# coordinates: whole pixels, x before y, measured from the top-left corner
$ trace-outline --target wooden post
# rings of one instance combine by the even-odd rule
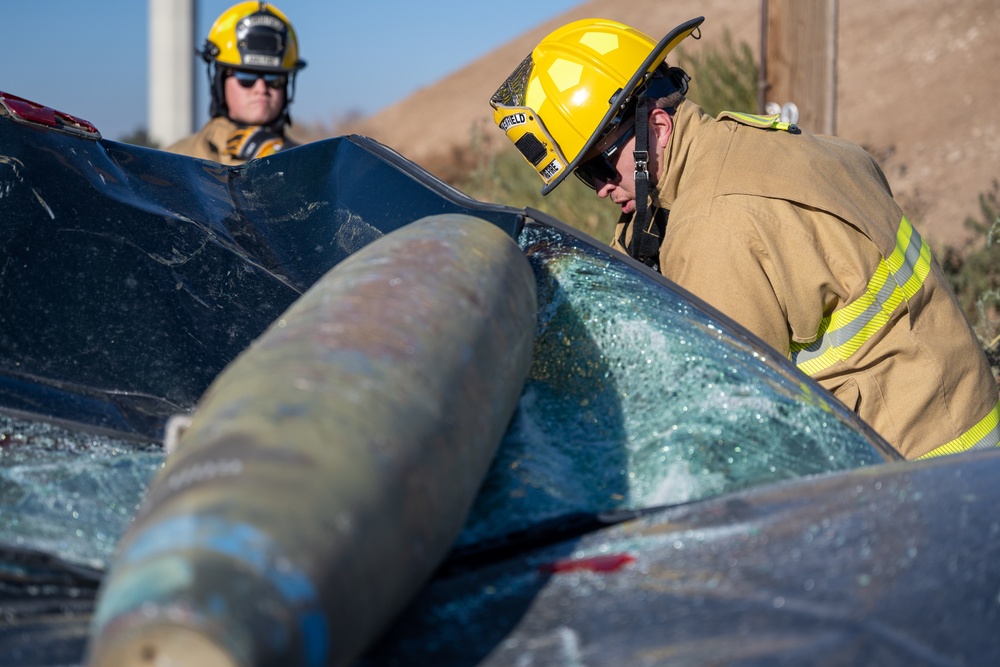
[[[836,131],[836,92],[838,0],[762,0],[762,25],[761,102],[765,110],[783,109],[786,115],[794,115],[791,104],[798,110],[796,124],[811,132],[833,135]]]

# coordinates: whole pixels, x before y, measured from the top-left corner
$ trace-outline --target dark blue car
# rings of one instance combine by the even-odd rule
[[[269,635],[270,662],[229,655],[230,664],[487,665],[986,665],[1000,661],[1000,524],[991,506],[999,499],[1000,453],[985,451],[908,464],[829,394],[735,323],[652,271],[541,212],[473,201],[382,144],[358,135],[316,142],[234,168],[102,139],[87,121],[0,93],[0,584],[0,665],[84,665],[95,630],[111,631],[93,620],[121,541],[168,458],[171,419],[191,414],[212,382],[316,283],[352,255],[429,216],[468,216],[495,225],[522,249],[534,275],[537,309],[532,358],[517,405],[459,534],[416,595],[375,633],[347,640],[323,613]],[[361,580],[345,583],[352,596],[323,603],[363,613],[373,602]],[[370,577],[407,565],[403,554],[386,554],[368,564]],[[198,633],[200,609],[175,622]],[[315,530],[324,531],[328,518],[317,515]],[[236,566],[255,566],[251,553]]]

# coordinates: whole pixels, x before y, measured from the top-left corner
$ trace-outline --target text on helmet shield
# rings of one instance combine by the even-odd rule
[[[280,66],[281,62],[280,58],[276,56],[271,56],[256,54],[246,54],[243,58],[243,65],[248,66],[257,66],[276,67]]]
[[[563,166],[558,159],[554,159],[539,172],[542,177],[547,181],[554,177],[562,168]]]
[[[499,124],[500,129],[505,132],[511,127],[526,123],[526,115],[523,113],[516,113],[507,116],[502,119]]]
[[[263,14],[256,14],[244,18],[239,24],[237,28],[237,37],[239,38],[245,35],[250,28],[257,27],[266,27],[278,32],[284,32],[286,26],[283,21],[274,16]]]

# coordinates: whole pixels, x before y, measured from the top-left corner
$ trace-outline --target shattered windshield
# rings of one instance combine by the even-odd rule
[[[103,567],[110,560],[115,546],[137,510],[148,484],[164,459],[161,447],[72,430],[51,424],[14,418],[0,414],[0,543],[36,550],[55,555],[69,561],[93,567]]]
[[[531,524],[567,514],[629,510],[681,503],[714,496],[767,482],[879,463],[884,461],[852,415],[816,391],[815,386],[708,314],[660,281],[556,228],[529,224],[518,239],[536,271],[539,311],[533,364],[516,413],[459,543],[466,544],[526,528]]]
[[[486,219],[517,239],[535,273],[539,306],[532,364],[519,404],[457,546],[475,545],[563,516],[681,503],[777,480],[882,462],[882,441],[785,360],[775,358],[751,336],[645,268],[542,213],[476,202],[386,148],[359,136],[319,142],[235,169],[147,149],[31,131],[0,118],[0,134],[11,156],[0,167],[0,183],[8,192],[0,203],[0,250],[6,258],[0,281],[0,505],[0,545],[39,551],[92,567],[105,567],[165,456],[160,443],[166,418],[189,411],[215,376],[323,274],[363,245],[427,215],[456,212]]]
[[[535,271],[540,304],[533,364],[515,415],[459,542],[459,546],[495,538],[562,515],[660,506],[704,498],[771,481],[878,463],[884,460],[855,422],[788,368],[778,364],[691,303],[635,268],[553,227],[529,224],[518,239]],[[100,568],[106,564],[165,456],[160,446],[76,431],[50,424],[0,416],[0,542],[55,554],[69,561]]]

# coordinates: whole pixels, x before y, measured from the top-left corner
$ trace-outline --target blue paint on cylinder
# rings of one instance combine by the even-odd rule
[[[292,564],[291,558],[280,553],[278,546],[271,538],[251,524],[228,520],[220,517],[191,514],[175,516],[152,523],[135,536],[118,555],[119,567],[140,570],[147,564],[161,558],[176,558],[177,553],[201,554],[217,554],[233,561],[233,572],[241,571],[240,564],[246,565],[264,582],[280,593],[289,606],[298,610],[296,616],[306,659],[302,667],[323,667],[326,663],[331,643],[328,622],[320,604],[318,592],[311,579],[302,571],[279,566],[278,562]],[[109,588],[95,617],[95,626],[102,626],[117,613],[129,606],[134,589],[127,585],[124,597],[116,600],[116,588]],[[203,610],[221,618],[230,612],[229,605],[234,601],[221,594],[211,596],[212,604]],[[149,581],[149,587],[154,588],[163,581]]]

